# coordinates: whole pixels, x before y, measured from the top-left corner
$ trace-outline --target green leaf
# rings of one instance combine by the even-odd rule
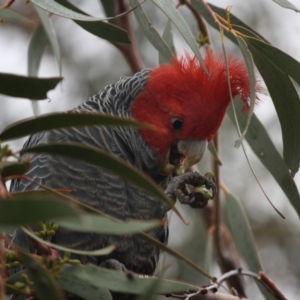
[[[296,90],[288,75],[280,71],[274,64],[269,62],[266,58],[259,50],[252,46],[252,43],[249,43],[249,48],[251,51],[256,65],[268,88],[270,95],[272,98],[276,111],[278,115],[282,130],[284,154],[284,160],[292,172],[293,177],[299,168],[300,144],[300,120],[299,116],[300,112],[300,101]]]
[[[77,126],[99,125],[106,126],[133,126],[139,128],[151,128],[145,124],[139,123],[132,119],[118,117],[104,114],[96,113],[69,112],[67,113],[54,113],[46,114],[41,116],[30,118],[22,120],[10,125],[4,129],[0,135],[0,141],[8,140],[22,137],[42,131],[45,131],[64,127]]]
[[[292,57],[275,47],[263,41],[256,38],[245,38],[245,40],[248,44],[252,46],[253,49],[267,62],[274,65],[284,73],[289,75],[291,77],[300,85],[300,63]]]
[[[115,14],[115,5],[114,1],[108,0],[100,0],[105,12],[106,16],[109,17],[113,17]]]
[[[112,24],[108,23],[102,21],[88,22],[73,20],[74,22],[85,30],[94,35],[107,40],[115,42],[124,43],[130,43],[130,40],[126,31]],[[56,0],[56,2],[64,6],[65,7],[70,9],[83,15],[89,16],[87,14],[76,7],[70,3],[64,0]],[[108,0],[112,3],[114,2],[112,1]],[[113,21],[115,20],[110,20]]]
[[[66,265],[62,266],[59,278],[58,283],[61,288],[69,291],[73,286],[78,285],[82,286],[83,282],[86,287],[102,288],[106,288],[112,291],[117,292],[136,294],[143,294],[151,284],[157,280],[157,278],[152,276],[133,274],[129,277],[124,273],[103,268],[88,264],[89,265],[76,265],[72,266]],[[177,281],[164,279],[159,279],[160,282],[155,291],[159,294],[168,294],[172,292],[180,292],[188,290],[196,291],[199,288],[196,286]]]
[[[258,273],[263,270],[257,251],[252,231],[248,220],[244,210],[239,201],[231,194],[227,191],[224,190],[226,198],[226,209],[228,217],[231,232],[236,246],[239,252],[245,260],[250,270],[256,273]],[[274,299],[270,293],[270,292],[258,284],[258,286],[265,298],[269,300],[273,300]]]
[[[28,49],[28,75],[31,76],[37,76],[40,65],[41,60],[48,40],[47,41],[47,36],[45,31],[42,25],[38,25],[30,41],[30,43]]]
[[[47,92],[55,87],[63,78],[59,77],[49,78],[42,78],[28,77],[11,74],[5,73],[0,73],[0,80],[1,84],[0,87],[0,94],[3,94],[14,97],[27,98],[35,100],[42,100],[47,98]]]
[[[300,11],[300,10],[291,3],[289,1],[285,0],[273,0],[274,2],[283,7],[286,8],[293,10],[299,13]]]
[[[159,287],[160,281],[161,280],[160,278],[156,278],[156,280],[150,283],[146,289],[145,287],[145,290],[143,294],[137,297],[136,296],[136,300],[153,300],[155,295],[156,293],[157,295],[157,287]]]
[[[113,245],[108,246],[104,248],[90,251],[82,250],[78,250],[71,248],[69,248],[56,244],[46,241],[40,238],[33,233],[26,229],[27,228],[22,227],[22,229],[31,239],[35,240],[40,243],[48,246],[51,248],[61,251],[68,252],[81,255],[90,256],[105,256],[111,253],[115,248],[115,246]]]
[[[47,144],[42,144],[29,148],[22,149],[21,153],[42,153],[62,155],[75,159],[81,160],[99,167],[103,168],[120,176],[146,191],[153,196],[157,198],[173,209],[179,214],[178,210],[174,206],[174,202],[168,198],[152,179],[139,170],[113,155],[95,147],[74,143],[51,143]]]
[[[252,231],[248,220],[243,208],[238,200],[231,194],[227,191],[225,191],[226,199],[226,209],[230,226],[231,231],[236,245],[240,254],[242,255],[251,271],[258,273],[258,272],[263,270],[257,251]]]
[[[213,142],[214,141],[212,141],[208,143],[208,151],[209,149],[211,156],[212,154],[213,159],[219,163],[219,165],[222,165],[222,163],[220,159],[220,157],[217,151]]]
[[[82,280],[78,280],[75,276],[71,275],[71,276],[66,272],[65,271],[65,275],[63,278],[59,278],[58,283],[61,288],[71,293],[81,297],[84,299],[89,300],[112,300],[112,297],[110,293],[106,287],[103,287],[98,285],[90,284],[87,279]],[[100,277],[97,281],[101,281]],[[65,267],[64,265],[63,270]]]
[[[145,221],[133,220],[129,220],[125,222],[120,222],[109,219],[105,217],[94,214],[82,214],[81,217],[81,221],[79,224],[77,220],[67,218],[58,220],[57,223],[61,226],[75,231],[82,232],[91,232],[107,234],[132,234],[137,233],[141,231],[146,231],[155,227],[164,225],[160,220]]]
[[[157,31],[153,26],[149,20],[145,12],[141,6],[139,6],[133,11],[138,22],[145,35],[149,41],[166,59],[170,60],[174,55],[169,47]],[[133,7],[139,4],[139,0],[129,0],[131,7]]]
[[[165,28],[163,33],[162,38],[167,44],[171,50],[174,55],[176,56],[176,50],[174,45],[172,29],[172,25],[170,20],[168,20],[168,21]],[[169,63],[171,58],[173,57],[167,57],[169,58],[164,57],[159,51],[159,64],[162,64]]]
[[[249,110],[247,122],[241,135],[237,141],[236,142],[236,146],[239,147],[242,141],[248,130],[253,114],[254,108],[256,101],[256,81],[254,67],[253,59],[251,54],[246,43],[242,37],[236,36],[237,41],[244,58],[247,67],[250,83],[250,108]]]
[[[21,261],[25,266],[30,280],[34,282],[34,288],[36,295],[38,299],[49,300],[63,300],[64,298],[56,283],[42,264],[28,254],[24,251],[19,248],[18,251]]]
[[[48,39],[58,65],[59,71],[60,76],[61,74],[61,67],[62,69],[61,60],[61,53],[59,44],[56,32],[50,19],[49,18],[48,13],[44,11],[38,7],[34,7],[41,21]]]
[[[207,74],[207,70],[201,55],[197,44],[195,38],[191,32],[183,17],[182,16],[170,1],[160,0],[152,0],[166,15],[172,22],[177,28],[198,59],[202,67],[205,71]]]
[[[33,23],[33,21],[14,11],[9,8],[5,8],[7,9],[0,9],[0,19],[4,20],[14,21],[22,23],[27,24]]]
[[[5,178],[6,177],[16,175],[20,175],[24,174],[29,170],[30,166],[30,162],[26,160],[22,162],[3,161],[1,162],[0,160],[0,172],[3,178],[4,177]]]
[[[46,11],[62,17],[74,20],[85,21],[103,21],[103,19],[85,15],[77,12],[62,5],[58,3],[60,1],[48,0],[30,0],[32,3]]]
[[[55,218],[74,218],[78,223],[80,220],[79,211],[74,206],[67,203],[65,201],[62,197],[58,196],[46,191],[27,191],[29,192],[16,193],[12,193],[6,198],[0,197],[0,226],[10,225],[17,226],[29,223],[31,224],[35,222]]]
[[[213,235],[208,232],[207,235],[207,239],[205,245],[204,254],[203,252],[204,258],[203,257],[204,266],[204,270],[205,270],[209,273],[211,272],[213,265],[213,255],[214,251],[213,244]],[[206,281],[205,284],[211,284],[210,280],[207,278],[204,280]]]
[[[38,25],[30,41],[30,43],[28,49],[28,75],[31,76],[37,76],[38,74],[39,69],[41,60],[48,40],[47,41],[47,36],[45,31],[42,25]],[[33,101],[31,103],[35,115],[39,115],[39,107],[37,102]]]
[[[252,149],[262,163],[268,170],[272,175],[277,182],[280,187],[286,195],[292,205],[300,217],[300,197],[297,188],[296,184],[292,178],[290,173],[273,143],[272,142],[267,132],[261,123],[254,114],[247,134],[245,138]],[[246,123],[247,117],[240,111],[243,105],[240,101],[236,101],[234,105],[236,106],[236,110],[238,121],[241,127],[244,128]],[[232,121],[234,122],[233,110],[231,106],[227,112]]]

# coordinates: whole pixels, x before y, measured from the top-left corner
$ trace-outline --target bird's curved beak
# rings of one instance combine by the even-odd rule
[[[165,158],[164,162],[159,174],[166,175],[176,174],[185,170],[199,162],[202,158],[204,154],[208,144],[207,140],[180,140],[172,146],[170,150],[167,154]]]

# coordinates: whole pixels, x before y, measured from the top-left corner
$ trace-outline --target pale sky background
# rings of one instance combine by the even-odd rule
[[[96,37],[84,31],[69,20],[54,16],[52,18],[64,55],[62,73],[64,80],[62,85],[57,86],[55,90],[47,93],[51,101],[40,101],[40,113],[68,110],[85,101],[92,91],[102,90],[105,85],[117,81],[121,75],[130,75],[130,71],[119,52],[107,42]],[[252,225],[258,227],[269,220],[278,219],[279,228],[284,228],[289,231],[291,247],[299,252],[291,253],[297,260],[296,265],[300,267],[300,258],[299,219],[285,196],[272,177],[264,168],[248,146],[247,151],[260,181],[269,197],[277,207],[288,218],[282,221],[267,202],[254,179],[241,149],[237,149],[233,147],[237,134],[233,131],[227,134],[233,127],[229,119],[225,117],[224,126],[221,133],[222,148],[220,157],[226,157],[221,170],[223,183],[242,200]],[[300,15],[291,10],[285,9],[270,0],[253,0],[249,1],[233,0],[210,1],[217,6],[225,7],[233,5],[231,12],[251,26],[277,47],[300,61]],[[31,34],[29,27],[24,28],[20,25],[0,24],[0,72],[4,72],[22,75],[27,75],[27,50]],[[270,275],[284,291],[288,299],[298,299],[300,291],[299,278],[289,274],[291,267],[285,258],[282,258],[280,244],[277,248],[262,243],[259,248],[260,254],[265,267]],[[13,122],[33,115],[31,104],[29,100],[10,98],[0,94],[0,130]],[[282,144],[280,126],[272,102],[267,96],[263,96],[262,100],[256,109],[256,114],[265,126],[277,148],[282,154]],[[43,58],[39,76],[58,76],[58,68],[48,48]],[[157,53],[148,43],[143,43],[140,49],[147,67],[152,67],[158,64]],[[102,15],[98,0],[78,1],[73,0],[73,4],[78,4],[84,10],[96,16]],[[179,243],[174,234],[188,237],[186,226],[178,225],[178,222],[172,222],[171,229],[171,246]],[[175,42],[179,53],[183,53],[188,47],[175,29]],[[158,20],[155,24],[161,33],[165,23],[164,15],[159,12],[158,16],[149,14],[149,18]],[[220,51],[220,38],[214,29],[209,28],[212,35],[215,49]],[[29,5],[24,7],[24,0],[15,7],[27,14],[31,11]],[[10,143],[14,149],[21,149],[24,140],[24,139]],[[200,167],[209,168],[209,155],[208,153]],[[228,51],[237,51],[231,42],[226,43]],[[300,189],[300,171],[295,177],[296,184]],[[191,15],[183,8],[180,10],[187,19]],[[300,0],[290,0],[294,5],[300,8]],[[150,1],[146,1],[145,10],[154,4]],[[196,35],[196,25],[191,22],[191,28]],[[1,5],[7,1],[0,0]]]

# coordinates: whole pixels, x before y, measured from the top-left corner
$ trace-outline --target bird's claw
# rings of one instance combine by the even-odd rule
[[[169,196],[175,200],[178,199],[182,204],[186,204],[194,208],[202,208],[206,206],[208,202],[208,200],[213,198],[217,194],[217,189],[212,177],[203,176],[197,172],[186,173],[179,176],[173,178],[166,191]]]

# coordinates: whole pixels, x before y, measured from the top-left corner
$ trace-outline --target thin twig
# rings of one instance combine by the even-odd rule
[[[262,272],[258,274],[254,272],[250,271],[245,271],[242,269],[237,269],[228,272],[222,275],[212,284],[202,288],[198,292],[175,294],[171,294],[172,297],[179,299],[183,299],[187,300],[189,299],[222,300],[230,300],[247,299],[240,296],[228,295],[230,294],[217,293],[217,291],[224,281],[228,280],[230,277],[235,276],[242,275],[251,277],[260,282],[271,292],[273,293],[275,297],[281,300],[287,300],[279,290],[269,278]],[[214,295],[218,295],[215,298]]]
[[[118,24],[122,29],[126,30],[131,41],[131,44],[125,44],[114,42],[110,42],[117,48],[118,48],[124,57],[131,69],[132,73],[140,72],[144,67],[143,61],[139,52],[136,37],[134,31],[133,25],[132,18],[130,14],[126,14],[118,19]],[[129,6],[126,0],[116,0],[116,6],[117,14],[123,13],[129,9]]]
[[[195,18],[197,22],[199,30],[202,35],[205,40],[206,38],[206,44],[211,46],[210,38],[206,24],[203,18],[200,14],[190,2],[190,0],[180,0],[180,4],[185,5],[191,12]]]
[[[218,25],[218,26],[226,31],[230,31],[230,28],[226,26],[222,23],[221,24],[219,16],[211,9],[211,8],[208,3],[204,0],[200,0],[202,3],[206,8],[209,13],[210,13],[214,20]]]

